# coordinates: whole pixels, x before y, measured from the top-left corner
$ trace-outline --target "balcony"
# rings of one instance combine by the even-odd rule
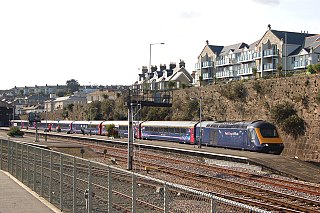
[[[235,63],[235,59],[226,59],[222,60],[218,60],[216,63],[217,68],[219,66],[224,66],[229,65]]]
[[[261,58],[261,52],[254,52],[252,56],[253,58],[254,59]]]
[[[276,49],[267,49],[263,51],[263,56],[265,57],[269,57],[278,56],[278,50]]]
[[[308,61],[306,60],[303,60],[299,61],[294,61],[294,69],[298,69],[305,68],[308,66]]]
[[[211,72],[204,73],[202,74],[203,80],[208,80],[213,79],[212,72],[210,71]]]
[[[275,64],[271,63],[267,63],[269,64],[264,64],[263,66],[263,70],[266,71],[276,70],[276,68]]]
[[[195,69],[197,70],[201,70],[199,69],[204,68],[213,67],[213,63],[214,65],[213,61],[203,61],[205,62],[197,63],[195,65]]]
[[[253,74],[252,69],[253,68],[245,68],[238,70],[237,74],[238,72],[238,75],[249,75]]]
[[[243,55],[237,58],[237,62],[246,62],[254,60],[253,59],[253,55]]]
[[[202,67],[204,68],[213,67],[213,62],[211,61],[205,61],[203,62],[202,63]]]
[[[236,76],[236,72],[232,70],[228,70],[226,71],[219,71],[216,73],[216,77],[219,78],[232,78]]]

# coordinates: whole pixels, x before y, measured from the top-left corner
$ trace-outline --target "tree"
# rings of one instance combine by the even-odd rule
[[[67,89],[68,87],[68,92],[71,92],[72,93],[79,90],[80,85],[77,80],[73,79],[69,80],[66,82]]]

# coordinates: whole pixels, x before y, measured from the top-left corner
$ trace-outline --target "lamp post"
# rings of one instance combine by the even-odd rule
[[[45,142],[47,142],[47,136],[48,128],[47,115],[47,106],[46,109],[45,113],[46,119],[46,125],[45,138]]]
[[[195,100],[199,101],[199,128],[200,126],[199,135],[198,148],[201,148],[202,138],[203,131],[202,130],[202,98],[201,93],[200,91],[200,95],[199,99],[197,98],[190,98],[191,100]]]
[[[149,55],[150,53],[149,58],[149,74],[151,71],[151,63],[152,49],[152,45],[155,45],[160,44],[164,45],[166,43],[151,43],[150,46],[149,52],[150,50]]]
[[[202,132],[203,134],[202,129],[202,98],[200,94],[199,100],[200,98],[199,103],[199,109],[200,107],[199,111],[199,115],[200,129],[199,141],[198,148],[201,148],[202,138]]]

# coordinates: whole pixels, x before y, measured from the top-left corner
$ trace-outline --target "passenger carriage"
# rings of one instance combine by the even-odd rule
[[[141,135],[142,139],[156,140],[160,140],[176,142],[187,143],[194,143],[195,135],[194,136],[195,131],[195,127],[198,122],[194,121],[146,121],[141,124]]]

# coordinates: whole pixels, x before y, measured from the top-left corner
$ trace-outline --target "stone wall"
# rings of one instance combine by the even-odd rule
[[[186,102],[192,98],[199,98],[201,93],[203,108],[203,118],[207,120],[265,120],[274,123],[270,111],[273,107],[280,103],[287,101],[294,104],[297,113],[306,123],[306,130],[305,135],[301,136],[296,139],[280,130],[279,131],[286,147],[281,155],[296,157],[300,159],[320,162],[320,108],[316,98],[319,94],[320,74],[306,76],[266,79],[259,79],[243,82],[247,92],[246,96],[243,100],[226,98],[226,95],[237,82],[219,83],[213,85],[209,85],[199,88],[192,88],[176,91],[173,98],[178,102]],[[174,113],[181,113],[175,110]],[[175,109],[175,101],[173,107]]]

